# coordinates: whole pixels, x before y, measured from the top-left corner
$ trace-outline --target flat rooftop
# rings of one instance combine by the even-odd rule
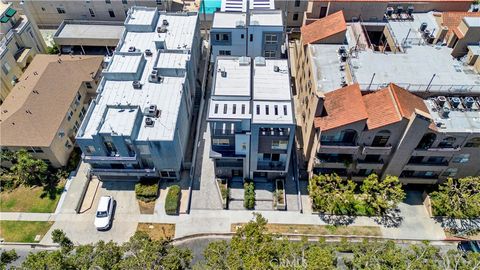
[[[280,10],[264,11],[256,10],[255,10],[250,13],[250,19],[249,24],[251,25],[272,26],[283,26],[283,18],[282,11]]]
[[[254,65],[253,78],[253,100],[291,100],[290,77],[288,69],[288,60],[284,59],[267,59],[265,61],[265,65]],[[277,72],[275,67],[279,67]]]
[[[246,15],[245,13],[233,12],[216,12],[213,19],[212,28],[236,28],[238,24],[242,23],[244,27],[246,24]]]
[[[480,77],[471,66],[466,66],[463,62],[452,57],[452,49],[446,46],[426,44],[421,37],[420,26],[423,22],[427,22],[427,30],[438,32],[439,30],[432,11],[428,13],[413,13],[414,20],[398,21],[392,21],[385,23],[377,23],[377,26],[383,25],[389,29],[398,44],[403,48],[404,52],[383,52],[375,51],[369,48],[352,53],[352,57],[346,62],[341,62],[338,52],[339,46],[344,46],[354,52],[356,40],[352,25],[347,28],[346,41],[344,45],[311,44],[309,48],[313,57],[313,68],[319,89],[324,92],[329,92],[341,87],[342,81],[346,80],[350,83],[358,83],[362,90],[375,90],[380,89],[392,82],[412,92],[424,92],[432,79],[429,90],[433,92],[457,93],[480,93]],[[341,65],[348,65],[347,72],[341,70]]]
[[[466,110],[463,104],[460,104],[458,109],[453,109],[451,105],[447,101],[444,106],[450,108],[450,112],[448,117],[442,117],[440,108],[434,98],[432,98],[424,101],[426,105],[433,120],[437,126],[438,131],[442,132],[451,133],[480,133],[480,101],[477,97],[476,100],[473,104],[472,109]]]
[[[143,7],[133,7],[135,8],[131,9],[131,14],[127,18],[125,22],[126,25],[133,25],[144,26],[151,25],[154,21],[157,10],[155,9]]]
[[[208,118],[211,119],[231,119],[229,120],[238,119],[251,119],[250,106],[250,101],[240,100],[211,100],[210,103]]]
[[[250,99],[251,93],[250,85],[251,77],[251,73],[250,69],[251,61],[249,57],[217,57],[216,68],[214,72],[215,80],[213,86],[213,96],[232,97],[241,97]],[[225,77],[221,75],[223,70]],[[218,97],[214,97],[215,100]]]
[[[84,121],[78,134],[79,138],[89,138],[102,131],[113,133],[131,134],[136,141],[168,141],[174,138],[178,117],[181,112],[180,107],[184,93],[183,88],[186,78],[186,74],[172,76],[163,74],[163,81],[159,83],[148,81],[153,68],[170,68],[174,69],[185,68],[186,63],[190,58],[189,51],[192,45],[195,30],[197,26],[197,13],[173,13],[169,14],[161,13],[158,20],[161,24],[163,19],[167,19],[169,23],[167,33],[161,34],[168,50],[157,50],[157,43],[159,36],[155,29],[150,32],[137,32],[127,31],[112,59],[108,67],[108,72],[112,73],[114,80],[104,78],[99,88],[99,96],[90,108],[91,112]],[[158,112],[158,117],[152,117],[154,123],[153,127],[146,127],[145,122],[146,114],[144,114],[145,108],[156,105]],[[142,86],[141,89],[134,89],[131,76],[121,75],[138,69],[141,75],[138,80]],[[148,48],[151,52],[152,56],[144,56],[144,52]],[[136,52],[128,52],[129,47],[135,47]],[[177,44],[182,44],[181,49],[177,49]]]
[[[252,123],[262,123],[269,124],[267,123],[284,124],[294,124],[294,114],[292,110],[291,102],[287,101],[253,101]]]
[[[125,28],[122,24],[110,22],[96,21],[64,21],[60,26],[54,35],[54,39],[57,44],[64,45],[78,45],[88,45],[93,40],[110,40],[116,44],[120,39]],[[70,39],[69,42],[71,43],[72,39],[79,41],[74,44],[61,44],[63,41],[63,39]]]

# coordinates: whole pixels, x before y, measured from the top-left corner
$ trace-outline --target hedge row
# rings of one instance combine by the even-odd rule
[[[165,208],[166,214],[173,215],[177,215],[179,211],[179,210],[181,191],[180,187],[178,185],[174,185],[169,188],[166,199],[165,204]]]
[[[158,181],[156,180],[142,180],[136,184],[135,187],[136,198],[141,201],[148,202],[156,200],[158,192]]]
[[[254,183],[252,182],[245,182],[244,185],[244,207],[248,209],[253,209],[255,205],[255,196]]]

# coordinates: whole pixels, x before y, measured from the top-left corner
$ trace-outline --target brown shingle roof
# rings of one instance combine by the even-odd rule
[[[422,98],[421,98],[394,84],[389,84],[387,87],[375,92],[363,96],[368,114],[367,126],[370,130],[391,124],[402,120],[402,118],[410,119],[415,108],[428,114],[428,110]]]
[[[354,84],[325,94],[324,109],[327,115],[325,116],[315,118],[314,123],[315,127],[323,131],[336,128],[345,125],[367,119],[368,116],[361,92],[358,84]]]
[[[308,44],[318,42],[318,41],[346,30],[347,27],[343,13],[343,11],[339,11],[316,21],[312,23],[301,27],[301,32],[303,44]]]
[[[92,81],[92,75],[96,74],[103,60],[103,57],[93,56],[67,56],[45,55],[37,55],[5,100],[0,109],[0,145],[5,146],[29,146],[48,147],[52,142],[75,97],[78,90],[84,81]]]

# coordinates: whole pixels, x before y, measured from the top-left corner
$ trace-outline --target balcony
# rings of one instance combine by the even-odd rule
[[[445,170],[448,166],[448,161],[444,161],[446,162],[432,163],[423,162],[421,163],[408,163],[408,164],[404,166],[404,170],[413,171],[431,171],[436,172]]]
[[[280,161],[258,161],[257,164],[257,170],[280,171],[285,171],[285,163]]]
[[[360,148],[359,146],[345,145],[329,145],[321,144],[319,148],[318,153],[331,154],[356,154],[358,153]]]
[[[103,164],[134,164],[138,162],[136,153],[135,155],[126,157],[127,156],[114,156],[116,155],[110,156],[94,156],[86,155],[82,154],[82,158],[84,162],[88,163]]]
[[[378,146],[364,146],[362,150],[362,154],[365,155],[388,155],[390,154],[392,150],[392,146],[382,146],[384,147]]]
[[[142,177],[151,177],[158,176],[158,175],[155,168],[151,169],[111,169],[95,168],[91,168],[91,173],[98,176],[121,176]]]
[[[438,147],[436,148],[429,148],[425,149],[419,148],[415,149],[412,154],[414,156],[434,156],[451,157],[462,149],[459,147],[456,148],[452,147]]]
[[[373,161],[368,161],[358,160],[356,165],[356,169],[367,169],[380,170],[382,169],[384,165],[384,161],[383,160]]]
[[[341,169],[345,169],[345,161],[339,160],[325,160],[315,157],[314,162],[314,167],[318,168],[322,168]]]
[[[240,157],[243,155],[236,155],[235,149],[233,148],[219,148],[217,147],[213,149],[213,146],[212,149],[210,152],[210,158],[215,158],[230,157],[234,157],[238,156]]]

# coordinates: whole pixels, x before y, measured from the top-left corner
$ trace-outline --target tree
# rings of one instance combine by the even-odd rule
[[[42,160],[36,159],[24,149],[15,152],[14,164],[11,168],[11,170],[18,178],[21,184],[29,185],[42,185],[46,183],[47,179],[48,169],[48,165]]]
[[[309,187],[308,185],[309,194],[312,200],[313,206],[315,210],[329,214],[334,214],[347,215],[354,214],[355,210],[354,206],[356,202],[354,191],[356,187],[356,184],[350,180],[343,179],[336,174],[316,175],[309,180]]]
[[[384,214],[387,210],[396,208],[398,204],[405,198],[405,192],[403,191],[401,183],[399,181],[398,177],[394,176],[387,175],[384,180],[380,180],[376,174],[372,174],[365,178],[360,188],[362,192],[362,196],[369,210],[365,211],[370,215],[375,214]]]
[[[31,253],[27,256],[25,261],[22,264],[22,269],[39,269],[58,270],[62,270],[71,268],[67,262],[66,255],[59,251],[41,251],[36,253]]]
[[[7,269],[7,265],[17,260],[19,257],[16,252],[16,251],[12,249],[13,250],[0,250],[0,269],[2,270]]]
[[[59,244],[62,249],[62,251],[67,252],[71,251],[73,247],[73,243],[66,235],[61,229],[54,229],[51,234],[52,240],[54,243]]]
[[[445,216],[455,218],[475,218],[480,216],[480,176],[468,177],[458,179],[448,178],[446,182],[440,185],[438,191],[430,193],[431,202],[434,215],[441,216]]]

